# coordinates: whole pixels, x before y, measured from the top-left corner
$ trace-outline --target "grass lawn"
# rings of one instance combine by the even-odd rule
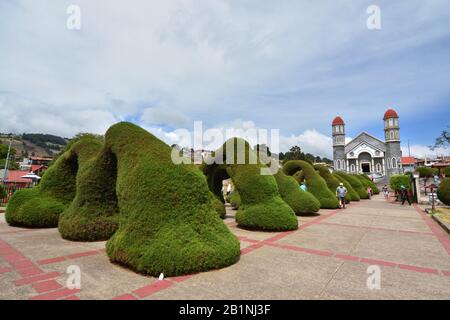
[[[446,224],[450,225],[450,208],[440,208],[435,211],[437,213],[435,213],[441,220],[445,221]]]

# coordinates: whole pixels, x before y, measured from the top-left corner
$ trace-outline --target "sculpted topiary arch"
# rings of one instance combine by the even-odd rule
[[[256,154],[245,140],[237,138],[232,138],[225,143],[222,147],[215,152],[215,157],[209,161],[209,165],[203,165],[203,170],[206,176],[211,190],[218,196],[220,196],[223,180],[231,178],[240,197],[240,203],[236,217],[236,221],[240,227],[263,230],[293,230],[298,228],[298,222],[293,211],[288,204],[284,202],[279,193],[276,180],[272,175],[261,175],[261,169],[267,167],[257,160]],[[230,150],[234,150],[232,155],[226,155]]]
[[[45,173],[40,184],[36,187],[31,189],[23,189],[15,193],[8,203],[5,217],[7,222],[13,226],[20,226],[34,228],[42,228],[57,227],[60,214],[68,207],[75,197],[76,191],[76,182],[79,176],[85,171],[88,164],[100,151],[102,147],[102,143],[97,139],[89,137],[85,137],[71,146]]]
[[[301,170],[304,177],[307,183],[308,189],[319,201],[321,205],[321,208],[331,209],[338,208],[339,204],[337,199],[335,195],[329,190],[327,185],[325,181],[315,170],[312,165],[305,161],[299,160],[292,160],[285,163],[283,167],[283,172],[288,175],[293,175]]]
[[[170,147],[146,131],[130,123],[119,123],[110,128],[106,134],[104,143],[84,140],[76,144],[57,161],[46,174],[40,187],[17,193],[8,209],[9,222],[21,224],[25,221],[32,226],[43,226],[42,221],[46,222],[45,226],[56,226],[60,212],[64,211],[59,220],[59,229],[63,237],[71,240],[88,241],[107,239],[112,235],[106,246],[110,260],[142,273],[157,276],[163,273],[167,276],[189,274],[224,267],[237,262],[240,256],[240,243],[219,217],[214,208],[215,199],[210,192],[204,174],[193,165],[177,165],[172,160]],[[36,219],[35,215],[44,218]]]
[[[358,201],[354,200],[356,195],[357,196],[353,189],[349,189],[350,185],[346,182],[342,181],[332,174],[328,168],[322,165],[315,165],[314,167],[320,175],[326,182],[328,187],[332,193],[335,193],[337,188],[340,184],[342,182],[347,189],[347,194],[345,198],[345,200],[347,203],[353,200],[354,201]],[[359,196],[357,198],[359,201]]]

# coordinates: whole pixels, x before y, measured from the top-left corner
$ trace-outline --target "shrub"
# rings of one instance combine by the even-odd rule
[[[215,193],[221,188],[223,180],[231,178],[236,190],[240,197],[240,202],[236,216],[236,221],[238,226],[252,229],[277,231],[286,230],[293,230],[298,228],[298,221],[292,209],[284,202],[279,193],[275,178],[271,175],[261,175],[261,169],[266,166],[259,162],[256,154],[245,140],[237,138],[233,138],[229,140],[219,149],[215,153],[214,163],[205,166],[203,171],[206,174],[210,189]],[[227,152],[230,148],[234,148],[233,159],[227,159]],[[240,162],[244,162],[241,164],[236,164]]]
[[[240,254],[240,243],[218,216],[213,206],[209,189],[202,172],[194,165],[175,164],[172,160],[170,147],[147,131],[130,123],[119,123],[109,129],[105,137],[105,149],[117,158],[117,169],[116,192],[121,216],[118,229],[107,243],[107,253],[111,261],[124,265],[138,272],[155,276],[163,273],[167,276],[175,276],[211,270],[228,266],[238,261]]]
[[[450,176],[450,166],[444,168],[443,172],[445,176],[445,177],[449,178]]]
[[[227,201],[231,204],[234,209],[238,209],[241,203],[241,199],[239,194],[237,190],[235,190],[229,195]]]
[[[303,172],[304,171],[300,170],[298,171],[291,176],[296,180],[298,184],[301,184],[305,179],[304,174],[303,176]]]
[[[331,174],[330,170],[326,167],[322,165],[315,165],[314,167],[322,178],[324,179],[327,184],[327,185],[331,192],[335,194],[336,192],[337,187],[340,185],[341,181],[335,176]],[[345,198],[346,203],[349,203],[351,200],[349,189],[347,187],[347,194]]]
[[[303,175],[306,181],[307,186],[309,191],[318,199],[320,203],[322,208],[334,209],[339,207],[339,203],[335,194],[329,190],[327,185],[325,181],[314,169],[308,162],[300,160],[292,160],[285,163],[283,167],[283,172],[288,175],[292,175],[301,170],[303,171]]]
[[[367,175],[363,174],[357,175],[355,173],[354,177],[355,175],[361,182],[366,189],[366,191],[369,186],[372,190],[373,194],[378,194],[380,193],[378,188],[375,184]]]
[[[90,159],[97,155],[101,147],[100,143],[91,139],[83,139],[76,143],[59,158],[45,173],[39,185],[31,190],[21,190],[15,193],[11,198],[7,206],[5,217],[7,222],[13,226],[20,226],[34,228],[42,228],[57,227],[60,215],[70,204],[74,198],[76,193],[76,182],[78,174],[82,172]]]
[[[410,178],[406,175],[394,175],[390,177],[390,185],[391,189],[397,192],[399,192],[401,189],[402,184],[406,189],[410,189]]]
[[[446,205],[450,205],[450,178],[446,177],[448,178],[443,179],[438,188],[437,195],[439,200],[445,204]]]
[[[0,199],[6,197],[6,191],[4,187],[2,186],[4,185],[0,185]]]
[[[91,161],[79,172],[77,182],[77,191],[75,199],[68,208],[60,216],[58,228],[62,237],[68,240],[79,241],[99,241],[108,240],[114,233],[117,229],[119,212],[118,202],[116,193],[117,165],[117,160],[114,154],[108,149],[103,149],[97,158]]]
[[[368,195],[367,190],[361,182],[360,179],[357,178],[353,175],[351,175],[341,171],[337,172],[335,172],[335,174],[349,182],[353,189],[357,192],[360,199],[368,199]]]
[[[342,177],[336,174],[336,172],[333,172],[332,175],[341,182],[343,183],[348,192],[348,196],[349,196],[351,201],[360,201],[360,197],[359,195],[348,181]]]
[[[319,211],[320,207],[320,203],[311,193],[303,191],[299,187],[299,185],[294,178],[286,175],[281,171],[278,171],[274,176],[276,180],[278,186],[279,192],[282,198],[293,210],[297,215],[301,215],[315,213]]]
[[[224,203],[213,194],[211,193],[212,204],[214,209],[221,219],[225,219],[226,217],[226,209]]]

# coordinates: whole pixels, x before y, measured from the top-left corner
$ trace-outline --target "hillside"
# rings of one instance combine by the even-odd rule
[[[40,157],[53,157],[60,152],[69,140],[58,136],[43,134],[24,134],[22,135],[12,135],[13,141],[12,146],[16,151],[16,158],[20,159],[20,158],[33,156]],[[5,144],[9,144],[9,135],[0,133],[0,143]]]

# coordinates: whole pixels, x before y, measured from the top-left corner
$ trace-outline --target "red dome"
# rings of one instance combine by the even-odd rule
[[[343,120],[340,116],[337,116],[337,118],[336,116],[332,122],[333,127],[335,125],[343,125],[345,124]]]
[[[398,115],[396,111],[392,109],[389,109],[385,112],[383,120],[384,119],[385,120],[391,118],[398,118]]]

